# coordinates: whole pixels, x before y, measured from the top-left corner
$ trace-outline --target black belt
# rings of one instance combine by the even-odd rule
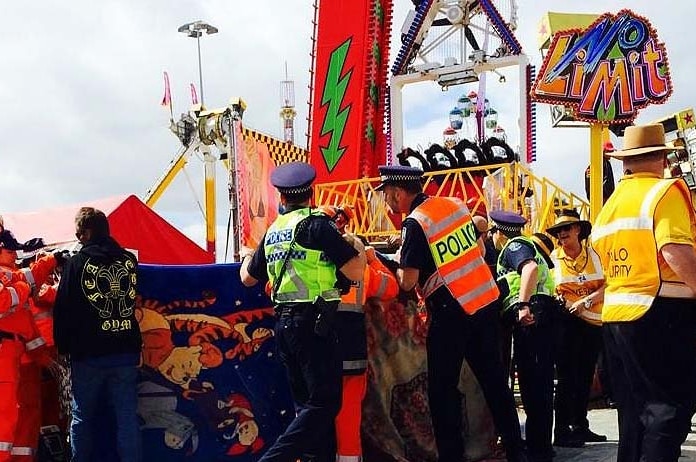
[[[15,340],[18,338],[17,334],[7,332],[3,331],[0,331],[0,340],[6,339],[11,340]]]
[[[275,311],[276,315],[283,317],[287,317],[297,315],[310,314],[314,314],[314,306],[310,304],[308,305],[293,305],[287,306],[280,305],[275,307]]]

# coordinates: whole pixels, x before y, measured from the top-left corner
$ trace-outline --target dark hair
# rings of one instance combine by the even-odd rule
[[[75,218],[76,227],[78,231],[89,230],[91,231],[91,239],[94,240],[109,237],[110,233],[109,224],[106,215],[101,211],[92,207],[82,207],[78,212]]]
[[[408,181],[393,183],[392,186],[400,188],[410,194],[417,194],[423,192],[423,183],[419,180],[417,181]]]
[[[309,189],[308,191],[300,193],[292,194],[281,193],[285,198],[288,203],[293,204],[302,204],[308,201],[312,198],[313,194],[313,189]]]

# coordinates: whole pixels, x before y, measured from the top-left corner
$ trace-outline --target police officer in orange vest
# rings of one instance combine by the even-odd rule
[[[463,202],[454,198],[430,197],[422,192],[422,171],[413,167],[399,166],[380,166],[381,183],[376,189],[383,190],[386,203],[394,212],[409,214],[402,224],[402,244],[397,279],[402,290],[418,289],[424,298],[431,319],[426,341],[428,368],[428,397],[438,453],[438,462],[461,462],[464,452],[462,433],[461,396],[458,386],[463,360],[467,360],[481,387],[506,450],[508,461],[526,461],[521,439],[519,423],[512,393],[506,382],[506,375],[500,360],[498,346],[498,313],[493,306],[499,294],[495,281],[482,256],[482,243],[468,210]]]
[[[689,188],[682,179],[663,179],[667,153],[675,149],[666,145],[663,125],[631,126],[625,130],[623,150],[610,154],[623,161],[624,176],[615,191],[599,213],[592,231],[591,242],[601,261],[606,280],[602,313],[603,333],[611,379],[619,415],[619,445],[617,457],[618,462],[656,461],[675,462],[679,458],[681,445],[691,428],[691,419],[696,409],[696,262],[695,240],[696,218]]]

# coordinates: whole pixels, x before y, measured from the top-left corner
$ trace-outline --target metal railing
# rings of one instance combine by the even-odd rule
[[[424,175],[426,182],[424,188],[438,196],[456,196],[467,202],[471,210],[481,210],[482,204],[487,211],[496,210],[510,210],[521,214],[529,220],[525,231],[531,233],[543,230],[552,225],[559,210],[566,208],[575,208],[585,220],[589,215],[589,203],[577,195],[565,191],[555,183],[545,178],[538,177],[528,168],[518,163],[502,164],[429,172]],[[379,183],[379,177],[349,181],[320,184],[316,186],[315,195],[317,205],[348,205],[355,211],[351,226],[352,231],[371,240],[383,238],[399,233],[399,217],[390,214],[382,193],[374,189]]]

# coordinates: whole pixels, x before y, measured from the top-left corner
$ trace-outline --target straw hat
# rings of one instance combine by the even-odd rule
[[[651,124],[653,125],[635,126],[630,126],[625,129],[624,136],[624,145],[622,150],[608,153],[611,157],[622,158],[655,152],[668,150],[683,149],[683,147],[670,146],[666,144],[665,139],[664,127],[660,124]]]
[[[556,238],[557,238],[561,228],[571,225],[576,224],[580,226],[579,240],[581,241],[590,235],[592,226],[590,222],[585,220],[581,220],[578,214],[575,210],[564,210],[557,218],[554,224],[550,227],[546,229],[546,232]]]

